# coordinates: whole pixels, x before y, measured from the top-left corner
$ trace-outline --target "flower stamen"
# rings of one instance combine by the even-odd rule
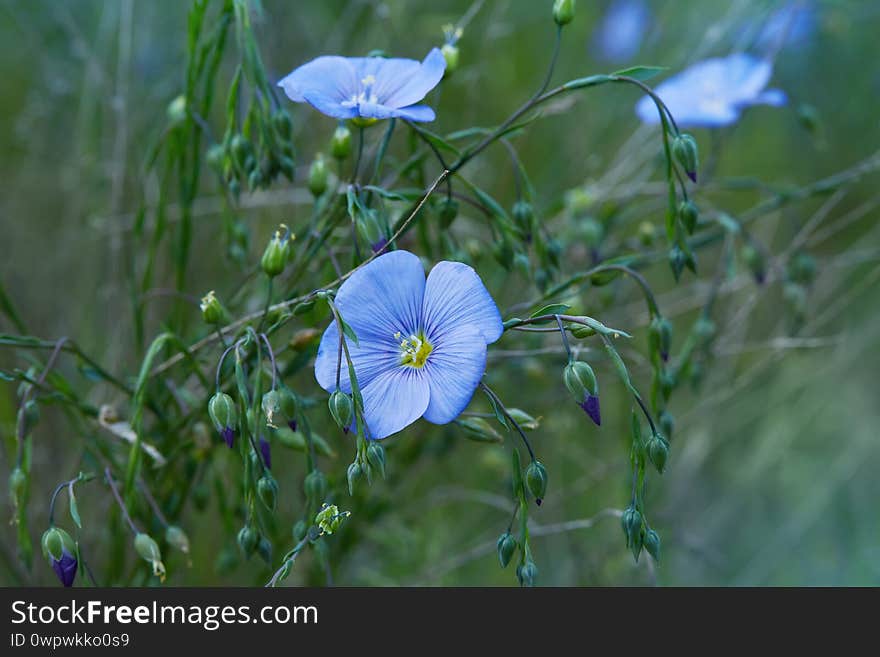
[[[432,353],[433,347],[424,334],[420,332],[418,335],[412,334],[407,337],[403,337],[401,332],[395,332],[394,337],[401,347],[401,355],[400,364],[407,366],[418,368],[424,367],[430,354]]]

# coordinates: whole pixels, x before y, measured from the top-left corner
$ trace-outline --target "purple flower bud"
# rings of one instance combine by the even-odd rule
[[[226,426],[221,431],[221,436],[224,440],[230,449],[234,447],[235,436],[235,432],[232,427]]]
[[[61,560],[50,557],[52,567],[60,581],[64,587],[71,587],[76,575],[78,563],[75,556],[65,548],[63,547]]]
[[[601,421],[599,397],[587,393],[584,402],[578,404],[598,427],[601,425]]]
[[[269,469],[271,469],[271,447],[269,442],[264,436],[260,436],[259,443],[259,447],[265,466]]]
[[[297,430],[298,425],[296,419],[292,419],[288,421],[288,425],[291,430],[291,431],[296,432]]]
[[[372,244],[371,245],[372,250],[374,253],[378,253],[384,249],[387,245],[388,241],[385,237],[381,237],[380,239]]]

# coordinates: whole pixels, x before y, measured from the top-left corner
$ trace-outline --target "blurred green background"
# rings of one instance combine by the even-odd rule
[[[720,332],[700,390],[677,393],[670,406],[677,420],[668,472],[650,477],[649,509],[664,546],[659,564],[644,556],[637,565],[625,547],[617,516],[628,502],[628,400],[604,363],[597,368],[603,388],[603,427],[595,429],[571,401],[560,381],[564,359],[555,336],[508,335],[490,349],[488,380],[506,402],[543,418],[532,439],[551,476],[546,504],[532,513],[535,556],[544,585],[880,585],[880,482],[880,412],[876,382],[880,369],[880,241],[878,173],[867,173],[862,180],[836,193],[789,204],[761,219],[753,231],[778,255],[799,239],[819,263],[801,330],[792,332],[778,276],[757,288],[745,271],[729,272],[714,318]],[[48,339],[71,335],[112,372],[134,376],[142,354],[133,353],[125,258],[138,199],[155,197],[156,180],[142,177],[145,153],[163,124],[167,104],[181,92],[188,2],[77,1],[1,1],[0,6],[0,172],[5,188],[0,203],[0,277],[31,334]],[[880,69],[877,65],[880,5],[871,0],[807,2],[815,20],[808,34],[781,47],[772,84],[788,92],[789,107],[751,109],[733,129],[694,131],[714,181],[760,180],[768,186],[709,184],[697,202],[737,215],[772,190],[794,188],[850,168],[880,150]],[[468,442],[454,431],[421,422],[388,441],[389,477],[356,501],[336,500],[355,514],[330,551],[335,584],[513,585],[516,577],[498,566],[493,543],[509,521],[508,454],[502,447]],[[584,217],[604,221],[619,198],[629,219],[613,226],[616,241],[632,239],[639,221],[662,222],[662,179],[656,175],[658,133],[637,123],[632,89],[601,87],[557,102],[515,142],[536,191],[536,203],[568,245],[573,268]],[[333,0],[290,2],[265,0],[255,22],[266,67],[275,79],[318,54],[360,55],[374,49],[417,59],[442,41],[442,28],[475,7],[469,0]],[[438,133],[498,124],[539,86],[552,50],[554,30],[548,1],[491,0],[479,4],[460,41],[461,66],[435,98]],[[701,58],[754,48],[763,23],[782,3],[693,1],[650,2],[651,19],[638,53],[610,63],[598,55],[594,37],[609,2],[579,2],[576,20],[565,33],[555,81],[642,64],[668,66],[673,72]],[[278,221],[295,224],[309,212],[302,178],[314,153],[324,148],[336,124],[304,106],[292,106],[299,173],[296,183],[243,199],[255,260]],[[209,504],[204,512],[189,508],[182,521],[193,545],[192,564],[169,555],[169,584],[262,584],[270,570],[254,560],[217,572],[218,553],[235,544]],[[81,466],[81,438],[70,431],[63,414],[48,407],[35,436],[31,520],[35,541],[45,526],[47,498],[56,483],[75,475]],[[625,353],[640,387],[649,388],[644,305],[632,287],[622,283],[609,289],[584,288],[576,299],[585,311],[636,336]],[[199,296],[209,289],[232,293],[240,276],[229,270],[218,234],[218,201],[207,184],[197,203],[189,293]],[[718,266],[719,251],[712,248],[700,253],[701,277],[686,276],[676,287],[665,263],[645,271],[681,342]],[[514,200],[512,174],[503,149],[496,147],[469,167],[469,175],[509,206]],[[474,262],[502,309],[534,297],[526,282],[482,255]],[[14,530],[0,530],[0,585],[57,583],[40,557],[28,573],[15,560]],[[92,561],[101,564],[102,518],[111,504],[105,486],[82,486],[79,502]],[[281,525],[293,518],[300,501],[301,457],[278,448]],[[1,471],[8,473],[14,449],[15,385],[0,387]],[[328,428],[323,432],[341,455],[322,468],[342,482],[351,446]],[[159,293],[151,302],[148,333],[158,333],[170,301]],[[289,582],[324,583],[306,556]],[[560,201],[575,188],[590,201],[569,217]],[[112,391],[94,385],[89,401],[125,405]],[[23,354],[3,349],[0,367],[25,367]],[[308,369],[290,384],[317,393]],[[191,307],[193,334],[198,335],[197,309]],[[0,332],[16,332],[3,316]],[[11,509],[4,485],[0,504]]]

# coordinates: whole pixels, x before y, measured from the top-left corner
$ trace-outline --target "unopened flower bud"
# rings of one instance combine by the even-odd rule
[[[208,409],[210,418],[216,429],[224,440],[228,447],[232,448],[234,444],[235,434],[235,429],[238,420],[238,416],[235,404],[232,398],[226,393],[219,392],[212,396],[209,402]]]
[[[319,153],[313,161],[309,170],[308,187],[313,196],[317,198],[324,194],[327,188],[329,172],[325,161],[323,155]]]
[[[38,422],[40,417],[40,410],[38,402],[34,399],[30,399],[18,410],[18,420],[22,429],[23,435],[29,435]]]
[[[476,442],[497,443],[501,443],[505,440],[502,435],[488,422],[484,419],[479,417],[467,417],[469,418],[457,420],[457,424],[464,430],[465,437]]]
[[[278,486],[276,480],[268,473],[259,478],[257,485],[257,493],[259,498],[267,508],[274,511],[276,506]]]
[[[266,537],[260,536],[257,546],[257,552],[263,561],[268,565],[272,565],[272,544]]]
[[[338,389],[330,395],[328,403],[330,413],[336,423],[346,432],[351,425],[353,416],[353,404],[350,396]]]
[[[517,547],[517,540],[508,532],[506,532],[500,536],[497,542],[497,552],[500,564],[502,568],[506,568],[513,556]]]
[[[628,507],[624,512],[622,519],[622,523],[626,539],[627,545],[631,550],[636,561],[638,560],[643,544],[644,537],[642,523],[642,517],[638,510],[633,507]]]
[[[307,500],[315,504],[323,502],[327,493],[327,482],[326,478],[322,472],[318,470],[312,470],[306,477],[304,481],[304,489]]]
[[[644,539],[644,546],[647,551],[655,561],[659,562],[661,545],[660,538],[657,532],[650,528],[646,533]]]
[[[575,13],[575,0],[555,0],[553,8],[553,17],[556,24],[562,26],[568,24],[573,20]]]
[[[512,216],[515,223],[527,236],[531,234],[535,215],[532,205],[528,201],[520,200],[515,203],[512,210]]]
[[[766,278],[766,264],[764,256],[760,249],[751,244],[747,244],[742,247],[741,254],[742,259],[753,275],[755,282],[760,285],[763,284]]]
[[[151,564],[153,570],[153,574],[163,580],[165,577],[165,568],[163,563],[158,545],[152,537],[145,533],[138,533],[135,537],[134,544],[135,550],[140,557]]]
[[[260,537],[257,531],[252,526],[245,526],[239,531],[237,539],[240,547],[245,556],[249,558],[255,552]]]
[[[203,320],[210,325],[219,325],[225,323],[228,317],[228,313],[216,296],[213,290],[205,295],[201,300],[200,305]]]
[[[362,239],[369,244],[372,251],[377,253],[384,249],[387,244],[387,237],[378,213],[375,209],[367,209],[359,214],[356,224],[357,230]]]
[[[697,179],[698,161],[698,150],[696,140],[689,133],[681,133],[674,138],[672,148],[674,156],[690,179],[695,183]]]
[[[241,134],[236,134],[232,139],[230,143],[230,149],[235,162],[241,171],[247,172],[251,172],[257,164],[253,155],[253,147],[250,141]]]
[[[358,481],[363,478],[363,471],[359,463],[354,462],[349,465],[347,471],[347,482],[350,495],[354,495],[354,489]]]
[[[595,330],[593,328],[579,324],[575,324],[570,326],[570,332],[573,337],[580,339],[584,339],[592,336],[596,334]]]
[[[290,253],[290,247],[291,235],[286,225],[281,224],[270,240],[265,250],[261,260],[261,266],[266,275],[273,278],[283,272],[288,260]]]
[[[351,151],[351,132],[344,124],[340,124],[336,129],[332,137],[330,147],[332,156],[336,159],[343,160],[348,157]]]
[[[441,52],[446,62],[446,66],[444,75],[448,76],[455,72],[459,65],[460,54],[457,45],[450,43],[446,43],[441,48]]]
[[[367,447],[367,460],[371,468],[379,472],[384,479],[385,477],[385,468],[386,462],[385,451],[382,445],[378,441],[372,440]]]
[[[564,371],[564,382],[578,404],[597,426],[601,426],[601,416],[597,380],[591,367],[583,361],[570,361]]]
[[[527,559],[524,563],[520,564],[517,568],[517,576],[522,587],[530,587],[534,586],[538,573],[537,567],[531,559]]]
[[[167,107],[166,112],[168,120],[171,125],[178,125],[187,119],[187,103],[185,95],[179,95],[170,102]]]
[[[180,527],[173,525],[168,525],[165,534],[165,539],[168,544],[178,549],[185,554],[189,553],[190,545],[188,537],[184,531]]]
[[[515,408],[509,408],[508,412],[510,416],[522,429],[533,430],[538,428],[540,423],[538,418],[537,419],[521,409]]]
[[[655,433],[648,441],[647,446],[647,450],[649,459],[654,465],[658,472],[662,474],[665,468],[668,459],[669,447],[668,443],[665,438]]]
[[[665,363],[668,359],[671,347],[672,325],[666,318],[656,314],[651,321],[649,327],[649,345],[652,351],[657,353]]]
[[[673,273],[675,281],[678,282],[685,265],[686,259],[686,255],[678,245],[679,244],[674,244],[669,251],[668,256],[669,263]]]
[[[42,552],[64,587],[71,587],[75,578],[78,565],[76,544],[65,530],[52,526],[44,533],[41,539]]]
[[[546,469],[540,461],[536,460],[532,460],[526,471],[526,483],[530,491],[535,498],[536,503],[539,507],[541,505],[546,492],[547,482],[547,476]]]
[[[697,206],[690,200],[685,200],[679,206],[679,216],[685,228],[689,234],[693,233],[696,227],[699,216],[699,212]]]

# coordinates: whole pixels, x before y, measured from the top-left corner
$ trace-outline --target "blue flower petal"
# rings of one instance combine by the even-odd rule
[[[446,61],[439,49],[433,48],[428,54],[417,70],[396,89],[391,91],[389,83],[383,82],[386,87],[386,95],[379,95],[381,103],[390,107],[401,108],[416,104],[424,98],[442,79],[446,66]]]
[[[425,285],[424,269],[418,257],[406,251],[394,251],[380,256],[354,272],[350,278],[342,284],[334,300],[343,319],[357,335],[358,345],[346,338],[359,383],[362,387],[390,368],[397,367],[400,357],[399,341],[394,336],[398,332],[407,337],[419,328]],[[338,331],[333,321],[322,336],[315,367],[316,380],[325,390],[334,391],[338,356]],[[350,393],[346,363],[342,361],[341,388]]]
[[[357,107],[358,116],[365,118],[386,119],[396,116],[395,109],[379,104],[364,102],[360,102]]]
[[[296,102],[306,102],[305,93],[314,92],[327,99],[338,102],[348,99],[357,93],[360,79],[357,75],[357,70],[349,58],[338,56],[322,56],[302,65],[278,82],[278,86],[282,88],[290,99]]]
[[[381,439],[401,430],[422,416],[428,406],[430,395],[429,385],[422,370],[403,366],[399,366],[381,374],[362,389],[362,394],[364,401],[364,414],[368,431],[368,438]]]
[[[394,116],[407,120],[417,122],[427,122],[434,121],[436,117],[434,110],[426,105],[413,105],[395,110]]]
[[[427,361],[424,370],[430,385],[430,402],[424,414],[425,419],[436,424],[445,424],[455,419],[468,405],[485,371],[486,357],[486,346],[484,337],[479,328],[473,325],[464,324],[448,328],[433,342],[434,348]]]
[[[480,331],[486,344],[490,344],[498,340],[503,332],[502,320],[496,304],[475,271],[466,264],[456,262],[444,261],[437,264],[430,272],[425,288],[422,322],[429,339],[439,340],[443,333],[462,325],[472,325]]]
[[[754,104],[764,104],[774,106],[783,106],[787,104],[788,100],[787,96],[783,90],[773,88],[775,89],[769,89],[763,92],[755,99]]]
[[[358,111],[357,107],[350,105],[346,106],[327,96],[313,90],[306,90],[303,95],[304,99],[312,106],[324,114],[339,119],[350,119],[358,116]]]

